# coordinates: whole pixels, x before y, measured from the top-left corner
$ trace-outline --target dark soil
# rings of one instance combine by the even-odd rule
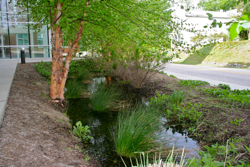
[[[58,106],[49,101],[49,86],[43,77],[34,70],[32,62],[25,64],[18,64],[11,89],[7,106],[3,122],[0,131],[0,166],[26,166],[24,167],[33,166],[73,167],[95,167],[100,166],[95,160],[91,158],[86,162],[84,158],[88,156],[81,149],[81,143],[69,133],[70,127],[68,123],[68,118],[61,112],[65,110],[60,106]]]

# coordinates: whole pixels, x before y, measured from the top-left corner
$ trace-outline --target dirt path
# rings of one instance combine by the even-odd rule
[[[70,128],[68,124],[68,118],[61,113],[59,107],[53,105],[46,97],[49,92],[49,86],[39,74],[35,70],[32,64],[18,64],[16,72],[11,89],[7,107],[2,125],[0,129],[0,166],[34,166],[42,166],[65,167],[73,166],[92,167],[99,166],[97,162],[92,158],[86,162],[84,158],[89,156],[86,155],[77,148],[82,143],[78,143],[77,138],[73,139],[69,132]]]

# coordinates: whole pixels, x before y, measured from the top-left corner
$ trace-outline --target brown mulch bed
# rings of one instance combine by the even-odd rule
[[[68,123],[69,121],[67,117],[63,115],[64,108],[51,103],[49,99],[49,85],[41,75],[37,73],[33,67],[34,64],[18,64],[15,76],[13,82],[7,107],[2,125],[0,129],[0,166],[53,166],[57,167],[76,166],[80,166],[91,167],[100,166],[93,157],[85,163],[85,156],[88,156],[77,147],[82,148],[80,143],[68,132],[71,128]],[[202,145],[206,145],[213,144],[217,142],[224,143],[229,139],[236,139],[241,141],[236,147],[243,152],[247,151],[243,147],[244,144],[250,147],[250,135],[249,131],[250,123],[250,107],[241,106],[236,103],[231,104],[206,94],[197,88],[185,87],[179,87],[179,80],[162,74],[155,74],[137,93],[149,98],[157,96],[157,93],[162,94],[171,95],[173,91],[183,91],[185,96],[182,107],[185,107],[188,102],[194,104],[202,104],[202,108],[198,110],[203,112],[203,116],[198,125],[196,125],[196,131],[192,132],[189,136],[198,139]],[[242,119],[241,123],[237,125],[230,123],[231,121]],[[210,85],[205,87],[209,89]],[[190,127],[183,127],[188,129]],[[250,159],[248,155],[245,156]]]
[[[69,131],[71,128],[68,123],[68,118],[62,114],[63,109],[59,106],[56,106],[47,99],[49,92],[49,86],[41,75],[38,74],[33,67],[33,63],[26,64],[18,64],[12,86],[3,122],[0,131],[0,166],[37,166],[70,167],[94,167],[101,166],[92,158],[85,163],[85,154],[77,148],[81,145],[76,138],[73,138]]]

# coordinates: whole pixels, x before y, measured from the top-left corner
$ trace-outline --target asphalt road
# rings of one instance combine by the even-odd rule
[[[171,63],[165,66],[167,67],[163,70],[163,71],[169,75],[171,74],[176,76],[178,78],[182,79],[201,80],[209,82],[212,85],[217,85],[220,83],[228,84],[233,89],[250,89],[250,70],[233,68],[227,68],[213,67],[207,66],[189,65],[175,64]]]

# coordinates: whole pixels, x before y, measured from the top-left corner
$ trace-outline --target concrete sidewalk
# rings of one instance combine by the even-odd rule
[[[6,107],[6,105],[8,101],[9,94],[12,83],[15,73],[17,64],[22,62],[21,61],[20,59],[0,59],[0,127],[1,125],[3,120]],[[52,61],[52,59],[50,58],[26,58],[26,62],[33,62],[48,61]]]

